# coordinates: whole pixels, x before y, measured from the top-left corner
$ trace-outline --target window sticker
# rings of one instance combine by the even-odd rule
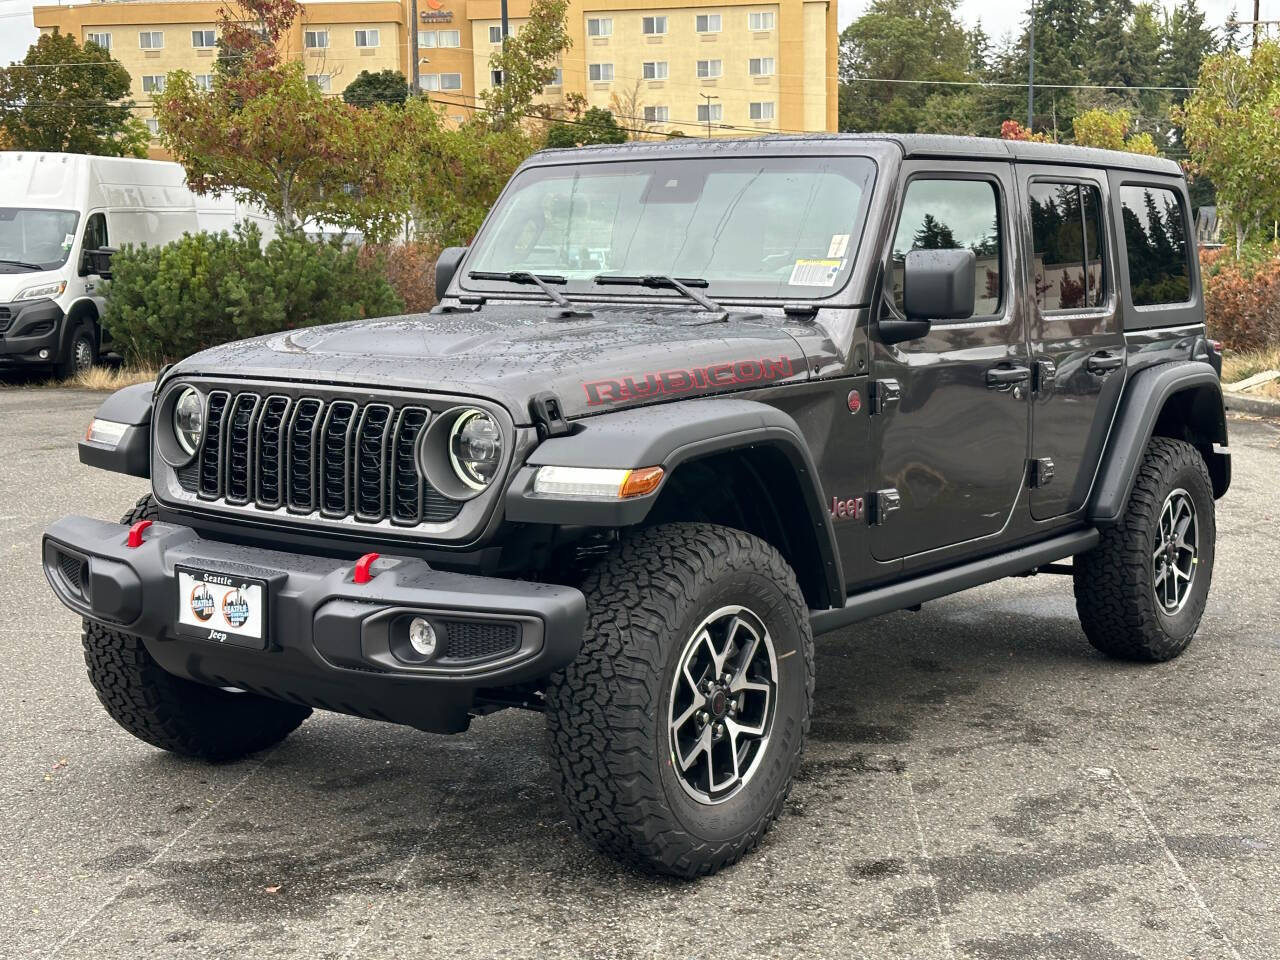
[[[837,234],[832,236],[827,255],[828,258],[842,258],[846,256],[850,237],[848,234]]]
[[[844,265],[845,259],[799,259],[795,261],[789,284],[803,286],[832,287]]]
[[[74,234],[66,234],[62,243],[63,249],[70,248],[74,241]]]

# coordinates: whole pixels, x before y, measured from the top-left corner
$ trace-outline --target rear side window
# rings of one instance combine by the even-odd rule
[[[893,291],[896,305],[902,310],[903,274],[907,252],[918,249],[972,249],[977,260],[975,317],[999,313],[1002,290],[1002,247],[998,194],[994,183],[985,180],[917,179],[908,183],[893,247]]]
[[[1057,182],[1036,182],[1030,185],[1029,195],[1033,248],[1034,287],[1037,304],[1042,313],[1096,308],[1102,305],[1106,296],[1105,264],[1101,228],[1101,199],[1099,189],[1094,185]]]
[[[1132,301],[1137,306],[1184,303],[1190,300],[1189,246],[1186,234],[1186,222],[1180,196],[1172,189],[1143,186],[1123,186],[1120,192]]]

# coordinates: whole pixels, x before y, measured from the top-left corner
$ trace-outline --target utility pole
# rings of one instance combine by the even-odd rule
[[[500,12],[501,22],[502,47],[505,53],[505,46],[509,31],[508,6],[508,0],[501,0]]]
[[[719,99],[718,96],[702,93],[699,95],[706,101],[707,113],[707,138],[711,139],[712,121],[712,113],[711,109],[712,101]]]
[[[411,0],[410,7],[410,27],[409,50],[410,69],[409,76],[412,89],[411,94],[416,97],[420,91],[420,75],[418,33],[418,9],[417,0]]]
[[[1260,14],[1260,0],[1254,0],[1253,7],[1253,22],[1252,48],[1255,52],[1259,42]]]
[[[1028,133],[1032,133],[1034,118],[1034,72],[1035,50],[1035,19],[1036,13],[1035,0],[1032,0],[1029,36],[1029,62],[1027,112],[1027,127]]]

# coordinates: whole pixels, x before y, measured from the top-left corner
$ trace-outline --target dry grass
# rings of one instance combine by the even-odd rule
[[[1280,370],[1280,348],[1262,351],[1227,351],[1223,358],[1222,380],[1226,384],[1234,383],[1258,373],[1269,370]]]
[[[124,366],[95,366],[89,371],[66,380],[49,380],[43,385],[51,387],[68,387],[105,392],[111,392],[131,385],[153,381],[158,377],[155,369]]]

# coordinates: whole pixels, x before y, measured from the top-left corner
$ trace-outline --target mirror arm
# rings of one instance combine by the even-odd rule
[[[894,344],[919,339],[927,335],[931,331],[932,321],[925,319],[911,319],[881,318],[876,326],[879,340],[886,344]]]

